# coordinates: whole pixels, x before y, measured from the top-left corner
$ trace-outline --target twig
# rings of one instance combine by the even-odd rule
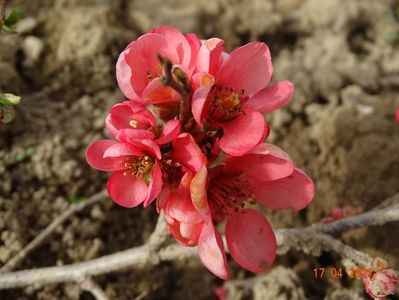
[[[134,299],[135,300],[141,300],[145,298],[148,294],[148,290],[146,290],[143,292]]]
[[[85,262],[62,266],[41,268],[37,269],[20,271],[0,275],[0,289],[4,289],[17,287],[21,287],[34,284],[39,286],[52,283],[71,282],[77,282],[83,278],[87,278],[108,273],[131,268],[139,268],[150,267],[158,264],[162,261],[173,261],[193,256],[197,251],[192,248],[185,248],[178,245],[171,245],[161,249],[156,248],[165,241],[150,244],[158,237],[166,236],[162,231],[166,230],[161,217],[158,225],[151,236],[148,243],[140,246]]]
[[[80,285],[82,289],[86,291],[91,293],[97,300],[109,300],[109,299],[105,293],[101,288],[100,286],[90,279],[85,279]]]
[[[282,249],[279,254],[285,254],[291,247],[314,256],[320,256],[322,251],[333,251],[339,254],[344,259],[348,259],[358,266],[367,267],[371,267],[372,263],[375,260],[369,255],[359,251],[328,235],[314,230],[308,227],[306,230],[300,229],[281,229],[276,231],[276,235],[278,244]]]
[[[62,266],[42,268],[15,272],[0,275],[0,289],[15,288],[34,284],[41,285],[52,283],[75,282],[82,278],[88,278],[125,269],[151,267],[156,265],[163,261],[174,261],[189,258],[196,255],[196,248],[186,248],[176,244],[165,246],[168,235],[165,221],[160,217],[156,227],[149,239],[144,245],[140,246],[85,262]],[[318,256],[324,250],[337,252],[343,258],[351,261],[359,266],[370,267],[373,261],[372,257],[349,246],[321,231],[332,232],[340,232],[363,226],[381,224],[398,220],[396,212],[397,204],[389,208],[385,208],[328,224],[321,224],[299,229],[282,229],[276,230],[277,241],[279,248],[279,254],[283,254],[291,248],[295,248],[312,255]],[[378,222],[371,220],[370,216],[377,218]],[[395,213],[390,214],[386,211],[391,210]]]
[[[325,224],[317,224],[310,227],[315,230],[331,234],[335,234],[358,228],[367,226],[380,225],[390,222],[399,221],[399,203],[395,203],[399,200],[399,193],[394,196],[388,199],[394,203],[394,204],[385,208],[378,209],[354,216],[333,222]]]
[[[107,192],[104,190],[92,196],[87,200],[78,204],[73,204],[65,211],[55,219],[38,235],[16,255],[11,259],[0,269],[0,273],[9,272],[15,268],[26,256],[44,242],[56,229],[60,225],[76,213],[90,206],[95,204],[104,199],[107,198]]]
[[[82,278],[95,276],[132,268],[137,268],[151,267],[156,265],[163,261],[174,261],[189,258],[196,255],[196,249],[192,248],[186,248],[176,244],[170,245],[160,249],[156,252],[154,246],[149,242],[144,245],[88,261],[64,266],[51,267],[21,271],[0,275],[0,289],[15,288],[35,284],[39,286],[52,283],[71,282],[75,282]],[[313,232],[308,231],[304,233],[300,230],[288,229],[281,229],[276,231],[277,238],[279,246],[296,248],[312,255],[319,255],[322,249],[335,251],[344,258],[348,258],[358,265],[368,267],[372,263],[373,259],[366,254],[362,253],[323,233]],[[156,236],[162,236],[155,230],[149,240],[154,240]]]

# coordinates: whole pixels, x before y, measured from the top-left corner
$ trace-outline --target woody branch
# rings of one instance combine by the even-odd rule
[[[154,266],[163,261],[173,261],[190,258],[196,255],[196,250],[192,248],[185,248],[175,244],[171,244],[168,240],[169,234],[164,219],[160,217],[156,227],[148,242],[140,246],[84,262],[69,265],[43,268],[0,274],[0,289],[16,288],[34,284],[39,285],[68,282],[80,282],[84,279],[121,270],[146,268]],[[386,224],[384,223],[399,221],[399,205],[396,203],[391,206],[327,224],[314,225],[300,229],[276,229],[277,242],[280,250],[278,254],[285,254],[291,247],[316,256],[323,251],[335,251],[344,259],[348,259],[360,267],[370,267],[373,261],[372,257],[349,246],[336,239],[327,233],[340,233],[354,228]]]

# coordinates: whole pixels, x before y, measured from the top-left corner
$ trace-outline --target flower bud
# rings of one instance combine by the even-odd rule
[[[383,298],[391,294],[394,294],[399,285],[399,272],[392,269],[384,269],[386,270],[379,271],[373,274],[370,278],[365,276],[363,279],[367,293],[371,296],[378,299]]]

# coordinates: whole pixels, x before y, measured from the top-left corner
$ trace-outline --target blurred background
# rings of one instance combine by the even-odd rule
[[[395,122],[394,113],[399,104],[399,1],[387,0],[160,0],[45,0],[25,1],[13,0],[7,7],[21,11],[23,17],[16,26],[17,34],[0,34],[0,92],[9,92],[22,96],[23,102],[17,107],[15,120],[8,124],[0,124],[0,264],[4,264],[72,203],[81,201],[104,188],[107,175],[90,168],[85,161],[84,152],[89,143],[104,136],[104,119],[111,105],[124,100],[115,81],[115,65],[118,55],[128,43],[155,26],[172,25],[184,32],[194,32],[202,38],[217,37],[224,39],[228,50],[254,40],[264,41],[271,49],[274,68],[273,81],[288,79],[296,85],[296,91],[291,104],[266,116],[272,130],[269,140],[287,151],[299,167],[306,171],[316,183],[316,196],[312,204],[301,213],[265,211],[274,228],[306,226],[325,218],[334,207],[370,209],[399,190],[399,128]],[[146,240],[154,227],[156,216],[154,209],[122,209],[109,200],[77,214],[57,230],[51,239],[36,250],[21,264],[20,269],[73,263],[90,259],[141,244]],[[368,299],[361,281],[352,279],[314,278],[314,267],[343,267],[335,253],[324,253],[318,258],[291,251],[277,259],[274,268],[255,284],[245,289],[232,289],[229,294],[234,299]],[[165,263],[153,269],[121,272],[99,277],[98,282],[112,299],[215,299],[214,290],[224,283],[207,271],[196,258],[187,262]],[[392,268],[399,269],[399,224],[391,224],[381,227],[355,230],[342,236],[345,242],[372,255],[385,258]],[[0,299],[93,299],[73,284],[0,291]],[[233,278],[242,279],[252,276],[232,263]]]

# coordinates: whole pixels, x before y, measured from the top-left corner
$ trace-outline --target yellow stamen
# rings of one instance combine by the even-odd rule
[[[133,128],[137,128],[138,123],[137,120],[133,119],[131,121],[130,119],[129,125]]]

